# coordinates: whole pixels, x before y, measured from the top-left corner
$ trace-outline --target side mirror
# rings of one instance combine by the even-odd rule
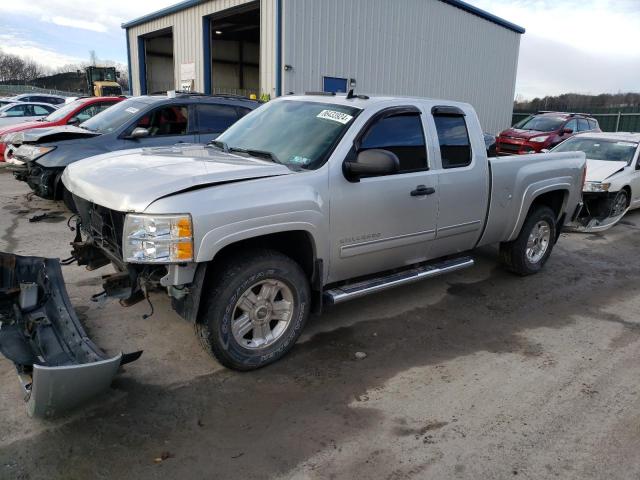
[[[369,149],[358,153],[355,161],[346,161],[343,165],[343,170],[346,178],[351,181],[357,181],[362,177],[387,175],[397,173],[399,169],[399,159],[393,152],[382,149]]]
[[[80,122],[78,118],[74,116],[68,120],[67,124],[72,125],[78,125]]]
[[[130,139],[138,139],[148,137],[150,133],[148,129],[141,127],[137,127],[136,126],[129,136]]]
[[[567,134],[571,134],[573,133],[573,129],[567,128],[563,128],[561,131],[561,135]]]

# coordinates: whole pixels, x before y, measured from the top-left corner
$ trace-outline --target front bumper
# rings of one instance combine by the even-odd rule
[[[42,167],[34,161],[19,164],[15,164],[10,168],[17,180],[26,182],[33,191],[39,196],[46,199],[59,199],[60,195],[56,190],[56,177],[63,172],[64,168],[50,168]],[[20,161],[17,157],[15,161]]]
[[[496,141],[496,152],[499,156],[527,154],[534,153],[538,153],[545,147],[544,144],[535,143],[531,143],[525,140],[521,140],[509,138],[508,139],[499,137]]]
[[[24,397],[29,415],[39,417],[51,417],[73,408],[108,389],[120,366],[138,358],[142,353],[108,355],[96,346],[87,336],[71,304],[65,288],[59,260],[40,257],[28,257],[0,252],[0,352],[15,364],[24,392]]]
[[[583,192],[583,200],[582,207],[578,213],[574,216],[573,221],[566,226],[566,230],[571,231],[585,233],[595,233],[607,230],[617,224],[627,212],[628,208],[621,213],[616,214],[612,214],[613,202],[618,192]]]

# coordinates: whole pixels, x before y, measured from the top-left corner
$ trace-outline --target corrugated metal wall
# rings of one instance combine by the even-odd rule
[[[210,0],[184,10],[128,28],[127,34],[129,38],[131,67],[130,77],[134,95],[140,95],[138,52],[138,37],[147,34],[171,27],[173,32],[174,52],[174,69],[175,85],[179,86],[180,64],[195,62],[196,74],[195,91],[204,91],[204,78],[202,18],[220,11],[247,3],[252,0]],[[275,90],[274,51],[275,53],[275,0],[260,0],[261,16],[261,35],[262,39],[260,59],[260,70],[261,86],[263,91],[272,95]]]
[[[486,131],[495,133],[510,124],[513,105],[520,35],[512,31],[437,0],[283,0],[283,65],[292,65],[292,70],[283,72],[283,92],[313,90],[321,90],[323,75],[357,79],[357,91],[362,93],[412,95],[465,101],[473,104]]]

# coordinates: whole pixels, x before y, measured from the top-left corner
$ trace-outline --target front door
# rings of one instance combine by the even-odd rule
[[[363,178],[356,182],[349,182],[341,175],[332,174],[330,187],[331,191],[331,255],[328,281],[332,282],[365,275],[424,261],[428,258],[430,243],[435,236],[438,205],[438,173],[430,170],[424,133],[422,113],[414,107],[386,109],[368,123],[359,135],[349,156],[357,155],[359,151],[371,149],[386,149],[396,154],[400,162],[400,170],[396,174]]]
[[[165,146],[183,143],[196,143],[196,136],[192,131],[189,120],[189,110],[187,106],[175,105],[170,105],[157,108],[141,117],[130,130],[140,127],[148,130],[148,136],[141,138],[124,140],[129,143],[126,148],[139,148],[146,147]]]

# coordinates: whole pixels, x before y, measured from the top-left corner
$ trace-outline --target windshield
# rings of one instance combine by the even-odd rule
[[[326,160],[336,144],[361,110],[353,107],[303,101],[282,100],[268,103],[244,117],[217,138],[215,145],[222,145],[230,150],[256,151],[262,156],[270,156],[273,160],[291,167],[314,169],[320,167]]]
[[[104,134],[112,132],[133,119],[135,115],[146,107],[146,104],[132,99],[117,103],[94,116],[90,119],[80,124],[80,127],[92,131]]]
[[[639,143],[633,142],[611,140],[607,140],[595,138],[586,138],[574,137],[562,143],[551,151],[556,152],[583,151],[588,159],[596,160],[615,161],[623,161],[628,164],[632,161]]]
[[[548,132],[558,130],[565,121],[566,119],[562,117],[538,116],[531,116],[516,124],[513,128],[517,129],[537,131]]]
[[[43,121],[52,122],[60,121],[65,117],[70,114],[84,102],[77,100],[63,106],[57,110],[56,110],[44,118]]]

